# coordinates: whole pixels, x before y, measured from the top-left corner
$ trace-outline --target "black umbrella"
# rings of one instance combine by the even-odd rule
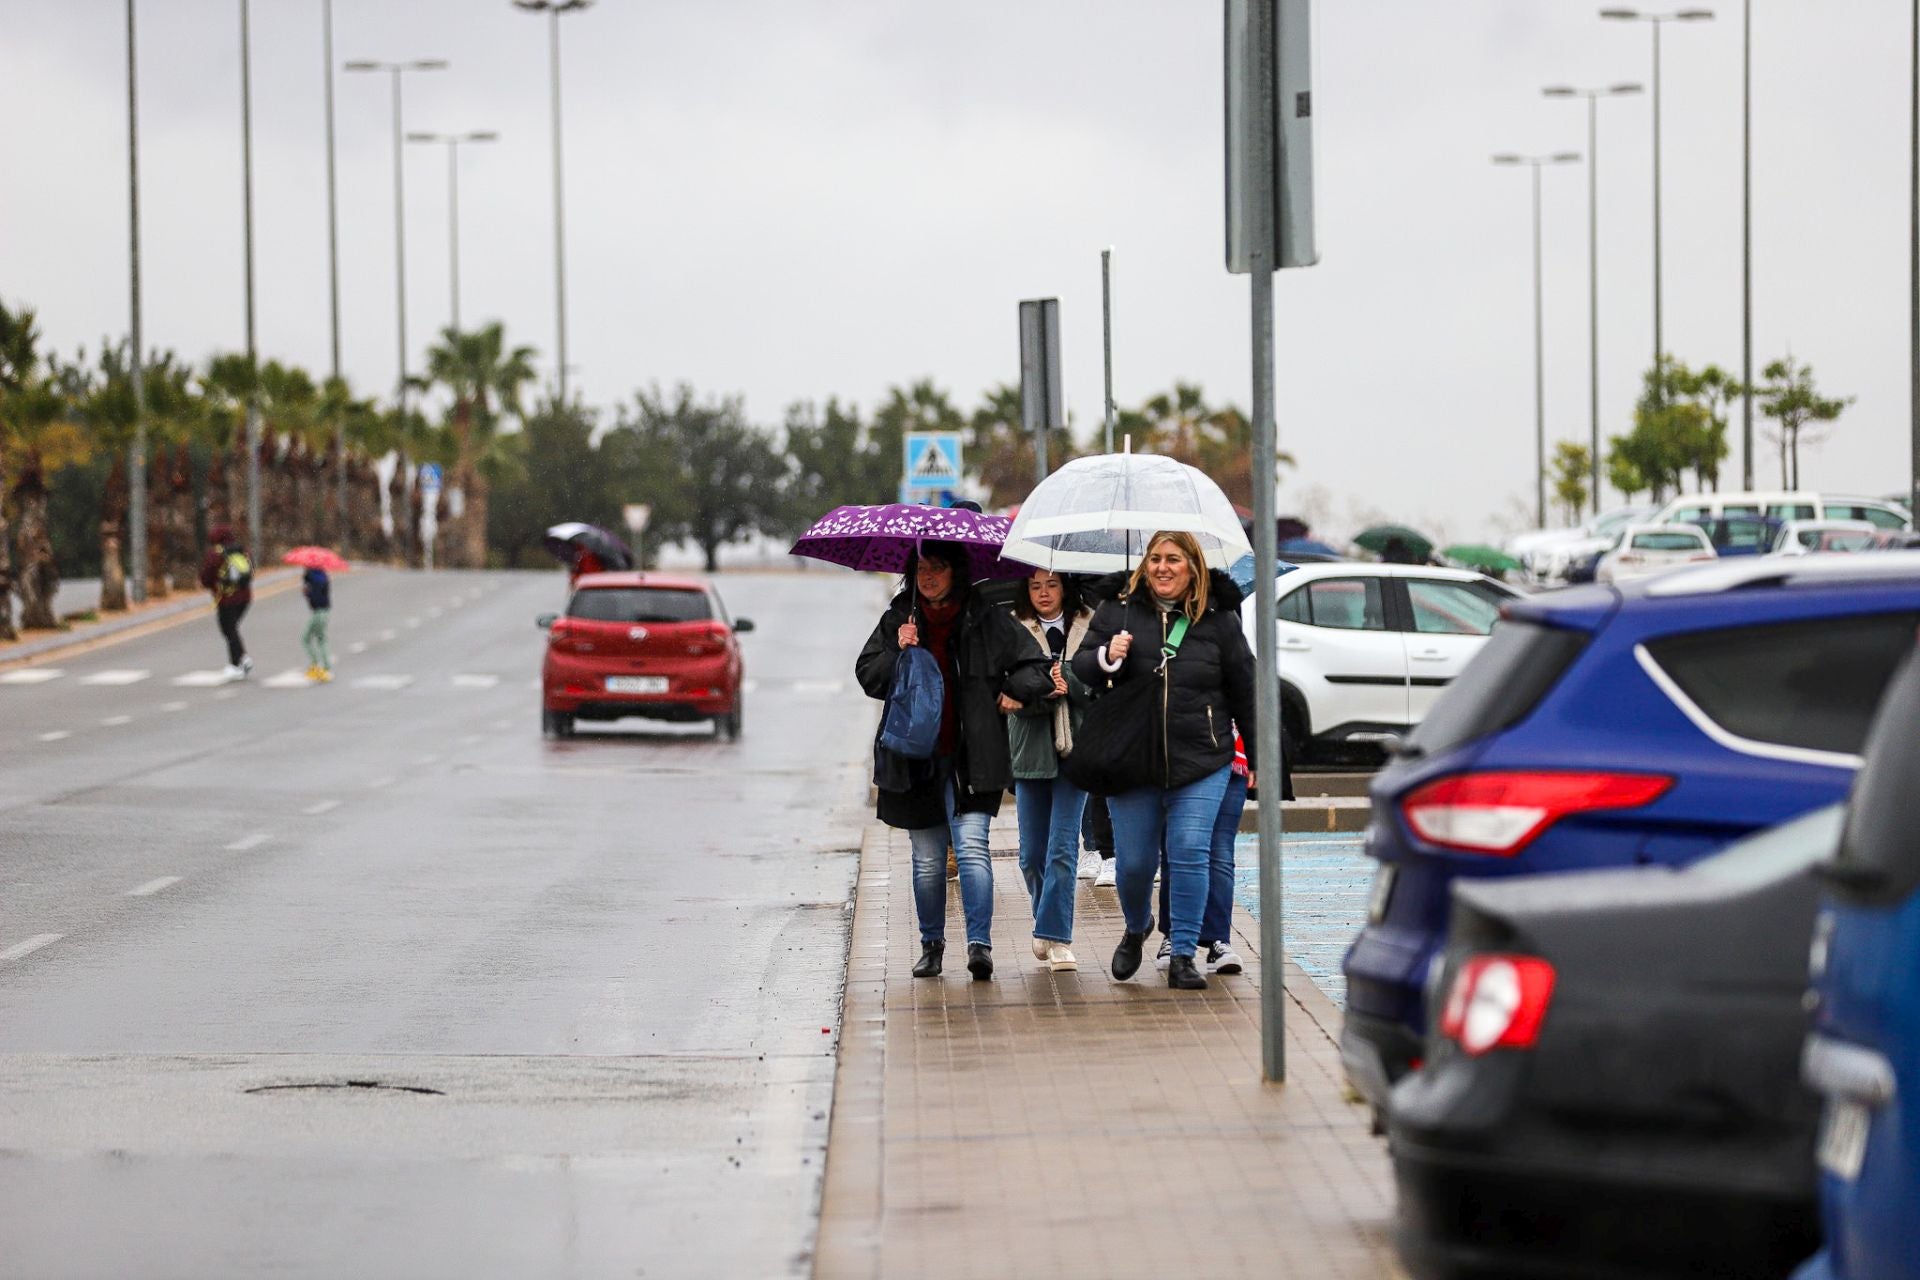
[[[571,567],[575,565],[583,552],[591,552],[605,569],[613,571],[631,570],[636,565],[633,553],[623,541],[615,535],[599,527],[577,522],[558,524],[547,530],[543,541],[547,550],[563,563]]]

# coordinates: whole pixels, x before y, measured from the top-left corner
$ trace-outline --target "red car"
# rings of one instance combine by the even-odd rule
[[[729,620],[717,591],[700,579],[647,572],[605,572],[582,575],[575,583],[565,613],[542,615],[536,623],[549,633],[542,675],[542,729],[558,737],[572,736],[576,720],[605,721],[634,716],[681,722],[712,718],[718,735],[737,740],[743,724],[742,657],[736,634],[754,630],[751,619]]]

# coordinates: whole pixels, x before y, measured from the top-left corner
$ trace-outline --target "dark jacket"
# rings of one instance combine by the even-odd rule
[[[1064,728],[1068,744],[1080,731],[1091,693],[1073,672],[1070,660],[1062,669],[1069,693],[1056,699],[1051,678],[1051,655],[1042,636],[1042,623],[1015,618],[1015,623],[1041,661],[1021,663],[1008,677],[1008,696],[1023,705],[1021,710],[1006,716],[1012,771],[1016,780],[1054,779],[1060,771],[1058,745]],[[1091,614],[1085,610],[1067,619],[1067,659],[1077,652],[1090,624]]]
[[[1246,641],[1238,612],[1243,594],[1224,573],[1212,570],[1207,611],[1188,630],[1169,668],[1168,694],[1155,709],[1153,729],[1164,737],[1168,773],[1163,785],[1169,789],[1184,786],[1232,762],[1234,722],[1250,727],[1255,723],[1254,656]],[[1076,674],[1096,692],[1123,681],[1154,678],[1173,615],[1163,613],[1145,589],[1101,604],[1072,664]],[[1119,671],[1110,675],[1099,665],[1099,652],[1123,629],[1133,635],[1129,652]],[[1251,733],[1244,735],[1251,767],[1257,769]]]
[[[202,587],[211,590],[217,604],[244,605],[250,604],[252,596],[250,585],[234,587],[222,581],[221,572],[227,555],[236,552],[245,554],[245,546],[215,544],[204,554],[199,573],[199,582]]]
[[[330,577],[323,569],[309,567],[303,574],[303,593],[311,609],[317,611],[330,609]]]
[[[1001,796],[1013,781],[1005,723],[996,705],[1012,669],[1028,659],[1019,647],[1023,638],[1008,610],[970,594],[956,622],[944,678],[956,683],[956,744],[950,761],[956,785],[956,809],[961,812],[997,814]],[[910,765],[917,780],[905,790],[880,789],[876,816],[889,826],[911,830],[946,824],[945,798],[933,780],[934,771],[920,762],[882,761],[876,730],[876,771]],[[898,593],[872,632],[856,661],[855,676],[868,696],[884,700],[890,691],[898,652],[897,631],[910,617],[908,593]]]

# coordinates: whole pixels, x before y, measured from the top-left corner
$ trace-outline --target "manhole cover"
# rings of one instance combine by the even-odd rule
[[[368,1091],[391,1092],[418,1095],[445,1096],[443,1091],[429,1087],[390,1083],[376,1080],[348,1079],[299,1082],[260,1086],[244,1090],[250,1094],[264,1094],[297,1091],[333,1091],[337,1092]]]

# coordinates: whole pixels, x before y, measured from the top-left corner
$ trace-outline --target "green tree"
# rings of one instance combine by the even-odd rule
[[[637,500],[650,502],[654,509],[650,530],[659,544],[690,540],[701,546],[708,572],[716,571],[719,547],[757,532],[778,532],[784,525],[780,486],[787,469],[769,437],[747,422],[738,397],[700,403],[691,387],[682,383],[669,398],[656,388],[637,393],[631,410],[623,408],[619,425],[601,444],[611,472]]]
[[[502,323],[494,322],[474,331],[443,330],[441,340],[427,355],[428,382],[445,387],[454,399],[446,423],[453,444],[450,483],[462,493],[463,511],[448,534],[457,564],[479,568],[486,563],[489,491],[506,458],[496,447],[504,414],[521,417],[520,391],[534,379],[534,348],[527,346],[507,347]]]
[[[784,531],[797,534],[832,508],[851,503],[875,504],[894,501],[899,483],[900,453],[885,454],[862,421],[858,409],[830,396],[822,410],[810,402],[798,402],[788,407],[784,428],[785,450],[790,467],[786,481]]]
[[[948,393],[937,387],[931,379],[922,379],[905,387],[893,386],[870,420],[869,441],[878,458],[884,460],[887,482],[884,493],[866,501],[886,502],[895,501],[902,478],[902,463],[905,435],[914,432],[964,432],[968,425],[966,417],[953,403]],[[972,466],[972,459],[963,459],[963,466]]]
[[[86,461],[93,452],[91,439],[73,414],[61,365],[41,357],[35,316],[31,311],[0,312],[0,477],[5,481],[4,499],[14,512],[12,589],[21,601],[21,628],[53,628],[59,624],[52,605],[60,579],[49,524],[49,477],[63,467]],[[0,631],[11,637],[12,625],[0,609]]]
[[[1780,444],[1782,487],[1797,490],[1800,485],[1799,450],[1802,442],[1817,443],[1820,437],[1803,434],[1836,420],[1853,401],[1853,397],[1829,398],[1818,394],[1811,366],[1788,357],[1769,363],[1763,370],[1763,382],[1755,388],[1762,412],[1777,424],[1773,434]]]
[[[552,562],[543,547],[544,530],[557,523],[578,520],[617,528],[622,495],[617,497],[609,458],[594,446],[594,416],[577,403],[566,404],[550,398],[536,405],[526,416],[523,430],[502,438],[508,464],[503,467],[488,512],[488,544],[504,565],[512,567],[550,566]]]
[[[989,388],[981,405],[971,414],[966,449],[967,468],[988,493],[988,505],[998,510],[1023,501],[1035,483],[1035,448],[1032,434],[1023,428],[1020,388],[1015,384],[1000,384]],[[1049,473],[1076,455],[1071,430],[1051,430],[1045,434]]]
[[[1556,503],[1560,506],[1565,521],[1569,526],[1577,523],[1590,495],[1588,481],[1592,464],[1591,450],[1585,445],[1567,441],[1556,442],[1552,459],[1549,464],[1548,475]]]

